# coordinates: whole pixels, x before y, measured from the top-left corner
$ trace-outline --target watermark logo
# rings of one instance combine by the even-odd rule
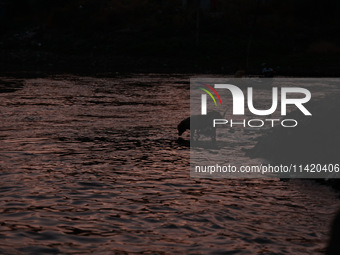
[[[178,126],[179,136],[185,131],[190,130],[178,143],[190,137],[190,143],[186,143],[190,148],[190,176],[194,178],[319,178],[340,178],[339,161],[334,148],[337,148],[337,120],[338,108],[337,102],[340,78],[303,78],[281,77],[272,78],[252,77],[223,77],[217,76],[212,78],[204,78],[196,77],[190,79],[190,116],[182,121]]]
[[[282,87],[281,90],[281,114],[282,116],[286,115],[287,111],[287,105],[290,104],[294,105],[305,115],[312,115],[306,108],[303,104],[307,103],[311,99],[311,95],[310,91],[304,88],[292,87]],[[238,87],[234,85],[228,84],[214,84],[215,88],[226,89],[230,91],[232,95],[233,105],[233,115],[245,115],[245,98],[242,90]],[[255,109],[253,101],[253,88],[248,86],[247,91],[247,96],[248,110],[255,115],[262,116],[269,115],[275,112],[277,108],[278,102],[278,88],[273,86],[272,91],[272,105],[269,109],[265,110],[261,110]],[[201,102],[201,115],[207,115],[207,102],[206,95],[202,93]],[[305,96],[302,98],[287,98],[287,93],[295,93],[302,94]],[[216,94],[222,106],[222,102],[220,97],[214,88],[209,85],[205,84],[208,87]],[[216,106],[216,101],[212,94],[204,88],[199,88],[209,94],[213,100]]]
[[[247,87],[247,105],[249,110],[253,115],[260,116],[267,116],[272,114],[278,109],[279,93],[280,91],[281,105],[281,116],[287,116],[287,105],[293,105],[305,115],[310,116],[312,115],[304,105],[306,103],[310,101],[311,97],[310,91],[304,88],[296,87],[282,87],[279,91],[278,87],[272,87],[272,103],[269,109],[256,109],[254,105],[254,96],[253,87]],[[233,115],[245,115],[245,97],[243,91],[238,86],[230,84],[214,84],[214,88],[207,84],[203,84],[207,87],[217,96],[222,107],[222,101],[219,95],[215,89],[222,89],[227,90],[231,93],[232,101]],[[242,124],[245,128],[246,126],[253,127],[263,127],[267,121],[273,128],[276,121],[280,121],[279,119],[251,119],[247,121],[245,119],[241,122],[237,122],[237,124]],[[207,115],[207,94],[201,94],[201,115]],[[295,127],[299,123],[294,119],[285,119],[280,122],[283,127]],[[225,119],[214,119],[212,124],[214,128],[217,125],[224,125],[230,123],[232,128],[233,121]],[[207,89],[199,87],[199,89],[207,93],[213,100],[216,107],[217,105],[215,98]],[[288,95],[293,95],[299,95],[295,98],[289,98]]]

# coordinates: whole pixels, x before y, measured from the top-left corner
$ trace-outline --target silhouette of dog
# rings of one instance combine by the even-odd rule
[[[194,140],[198,140],[202,134],[207,137],[211,137],[212,141],[216,141],[216,128],[213,127],[213,120],[216,119],[222,119],[222,118],[221,114],[215,111],[211,112],[207,113],[207,115],[193,115],[181,121],[177,127],[178,131],[178,135],[181,136],[186,130],[190,130],[191,134],[191,139]]]

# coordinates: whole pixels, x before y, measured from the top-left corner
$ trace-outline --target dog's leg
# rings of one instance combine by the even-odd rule
[[[197,142],[200,137],[200,130],[198,128],[196,131],[197,135],[197,140],[196,138]]]

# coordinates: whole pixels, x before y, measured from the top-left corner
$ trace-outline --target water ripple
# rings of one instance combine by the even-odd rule
[[[176,127],[178,122],[189,115],[189,104],[188,77],[149,74],[109,79],[67,76],[57,76],[53,78],[25,80],[23,86],[11,91],[3,91],[0,106],[1,129],[0,144],[0,254],[81,254],[85,253],[104,254],[264,254],[313,254],[323,251],[327,238],[329,223],[339,204],[335,194],[327,188],[314,183],[301,181],[281,182],[277,180],[189,179],[189,142],[177,138]],[[250,131],[244,132],[236,131],[234,135],[228,138],[228,153],[241,162],[248,160],[238,148],[245,146],[245,139],[254,140],[256,135]]]

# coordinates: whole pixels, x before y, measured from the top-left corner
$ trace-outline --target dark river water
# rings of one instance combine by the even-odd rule
[[[135,75],[114,78],[99,78],[67,76],[23,80],[23,86],[14,91],[2,91],[0,98],[0,254],[188,254],[319,254],[323,252],[327,242],[331,221],[340,204],[336,193],[328,187],[304,180],[294,180],[283,182],[277,179],[200,179],[190,178],[189,167],[189,146],[177,140],[177,123],[189,115],[189,76],[173,75]],[[235,160],[242,162],[249,160],[237,147],[242,147],[242,133],[237,133],[240,137],[234,141]]]

